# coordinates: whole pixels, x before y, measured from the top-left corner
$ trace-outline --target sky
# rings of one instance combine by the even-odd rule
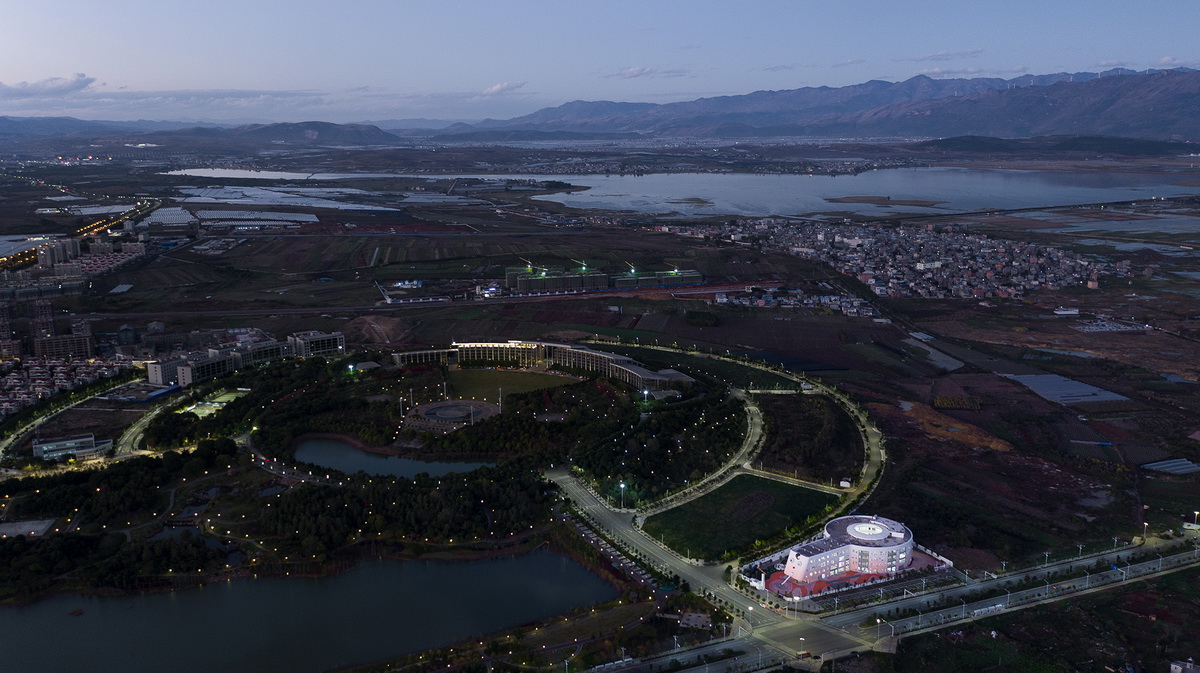
[[[767,90],[850,85],[873,79],[900,81],[922,73],[932,77],[1015,77],[1022,74],[1200,66],[1200,1],[1177,0],[1137,3],[1094,0],[1085,3],[1021,0],[998,2],[950,0],[861,1],[557,0],[209,0],[202,3],[177,0],[8,0],[0,17],[0,116],[70,116],[84,119],[243,122],[324,120],[338,122],[424,118],[463,120],[510,118],[579,99],[662,103]]]

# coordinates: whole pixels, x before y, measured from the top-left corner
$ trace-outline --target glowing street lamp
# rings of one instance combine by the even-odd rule
[[[621,496],[621,509],[624,509],[624,490],[626,486],[624,482],[622,482],[619,484]]]

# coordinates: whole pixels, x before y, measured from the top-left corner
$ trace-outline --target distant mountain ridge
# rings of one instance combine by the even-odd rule
[[[232,126],[162,121],[89,121],[66,117],[0,117],[0,140],[13,141],[44,138],[106,138],[136,142],[203,141],[206,145],[272,143],[364,145],[404,143],[404,138],[425,137],[460,142],[478,141],[623,139],[644,136],[672,137],[755,138],[794,136],[841,138],[942,138],[962,135],[1019,138],[1038,136],[1114,136],[1158,140],[1200,140],[1200,71],[1181,68],[1138,72],[1126,69],[999,78],[935,79],[922,74],[900,82],[874,80],[844,87],[811,87],[706,98],[666,104],[600,101],[574,101],[507,120],[487,119],[473,123],[421,119],[389,121],[387,131],[374,124],[338,124],[320,121]],[[391,123],[418,122],[419,128],[392,128]]]
[[[841,137],[942,137],[956,135],[985,135],[1007,137],[1080,134],[1129,136],[1162,139],[1200,139],[1200,71],[1181,69],[1140,72],[1118,69],[1097,73],[1062,73],[1047,75],[1026,75],[1008,80],[997,78],[935,79],[920,75],[901,82],[872,81],[844,87],[815,87],[708,98],[665,104],[596,102],[576,101],[508,120],[485,120],[473,126],[458,124],[439,133],[465,134],[475,130],[528,130],[587,133],[636,133],[667,136],[743,137],[788,136]]]

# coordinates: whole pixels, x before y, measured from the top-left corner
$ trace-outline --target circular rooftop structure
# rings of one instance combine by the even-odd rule
[[[902,523],[881,517],[866,515],[852,515],[833,519],[826,524],[825,529],[826,535],[840,543],[871,547],[885,547],[898,546],[911,543],[913,537],[911,531]]]
[[[475,400],[445,400],[418,405],[410,414],[429,422],[451,425],[459,425],[468,424],[497,415],[500,409],[497,405],[487,402]]]

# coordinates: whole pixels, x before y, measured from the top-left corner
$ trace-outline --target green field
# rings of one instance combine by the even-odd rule
[[[529,392],[574,383],[575,379],[555,375],[518,371],[503,371],[487,369],[466,369],[448,372],[448,377],[451,396],[462,399],[476,399],[497,402],[499,391],[502,387],[505,394]]]
[[[647,519],[644,526],[645,531],[676,551],[694,558],[717,559],[729,550],[736,549],[776,536],[790,527],[802,524],[811,516],[821,513],[825,507],[838,501],[836,496],[759,477],[740,475],[715,491],[690,502]]]

